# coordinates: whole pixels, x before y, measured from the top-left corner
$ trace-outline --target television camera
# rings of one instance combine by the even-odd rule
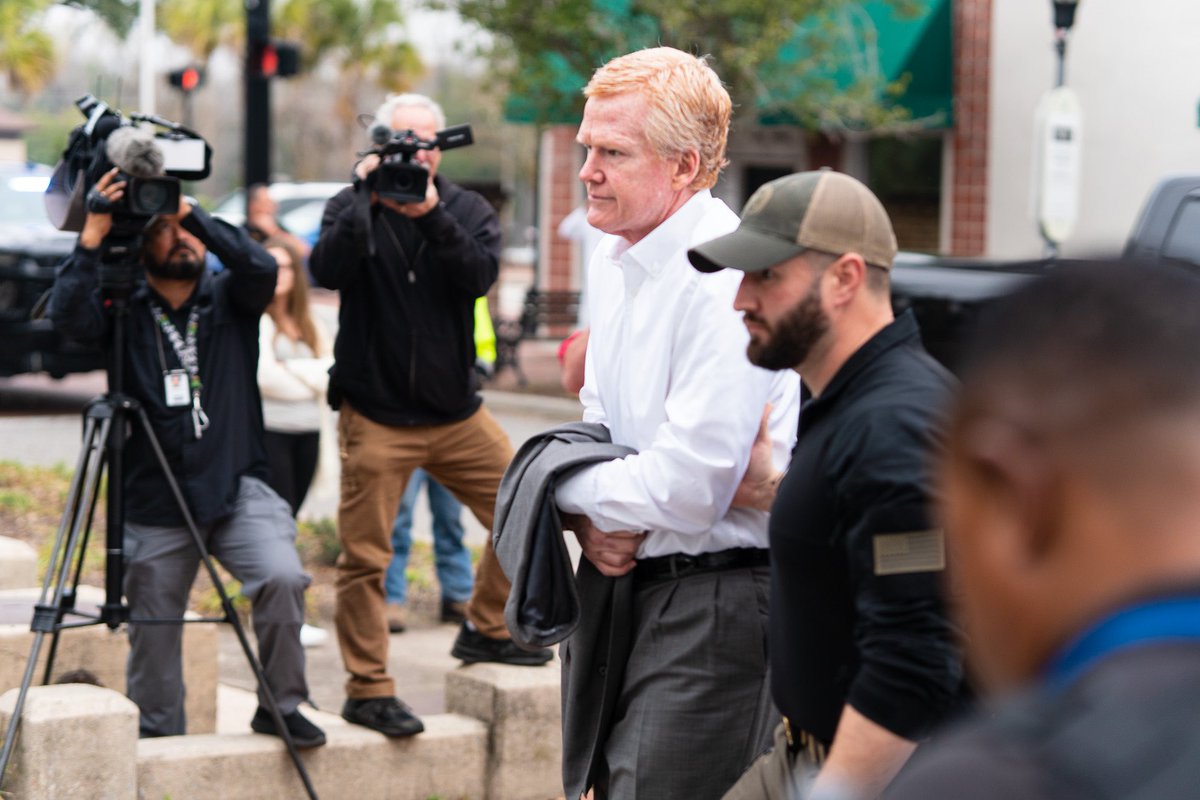
[[[368,177],[368,187],[381,197],[400,203],[422,202],[425,198],[429,179],[428,169],[422,164],[412,160],[417,151],[435,149],[448,150],[473,144],[473,135],[469,124],[453,126],[437,132],[433,140],[422,140],[411,130],[394,131],[385,124],[378,123],[369,128],[373,147],[359,153],[361,157],[372,153],[380,157],[382,163]]]
[[[100,279],[103,288],[130,287],[135,279],[143,229],[155,215],[176,213],[180,200],[180,180],[200,180],[210,175],[212,149],[201,136],[180,124],[149,114],[129,114],[128,119],[88,93],[75,102],[87,121],[72,130],[67,145],[46,189],[45,204],[50,221],[58,230],[81,232],[89,207],[112,212],[113,227],[105,239]],[[106,207],[90,194],[98,179],[115,166],[119,171],[117,180],[127,182],[123,199]],[[135,123],[148,123],[161,129],[155,133]]]

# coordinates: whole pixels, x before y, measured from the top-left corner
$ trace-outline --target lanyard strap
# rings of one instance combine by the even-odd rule
[[[201,405],[201,393],[202,385],[199,374],[197,337],[199,313],[196,304],[190,310],[186,326],[186,338],[180,335],[179,331],[161,307],[151,299],[149,306],[158,325],[156,330],[160,359],[165,374],[166,370],[165,354],[162,347],[161,331],[170,343],[180,364],[188,374],[192,400],[192,416],[195,435],[196,439],[200,439],[211,423]]]
[[[170,343],[181,365],[187,371],[194,390],[199,385],[197,336],[198,324],[198,307],[193,305],[189,313],[186,328],[186,340],[182,337],[176,327],[161,307],[153,300],[149,304],[156,321]]]
[[[1194,595],[1159,600],[1132,606],[1105,619],[1085,632],[1059,653],[1046,670],[1046,677],[1053,687],[1064,688],[1080,677],[1098,662],[1110,654],[1134,647],[1171,642],[1200,642],[1200,597]]]

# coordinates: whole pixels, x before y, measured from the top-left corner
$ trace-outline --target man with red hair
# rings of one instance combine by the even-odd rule
[[[608,234],[598,246],[587,271],[590,324],[583,391],[584,421],[605,424],[614,442],[635,449],[636,454],[580,469],[558,485],[555,498],[584,550],[578,576],[583,614],[580,629],[564,642],[564,782],[570,799],[593,787],[597,798],[667,797],[718,798],[764,746],[772,718],[766,677],[767,513],[730,507],[766,403],[774,408],[770,427],[777,464],[783,465],[794,438],[798,406],[797,376],[757,369],[744,360],[747,334],[731,305],[738,283],[734,276],[702,276],[688,266],[686,248],[737,226],[737,216],[710,192],[723,165],[732,101],[705,59],[663,46],[622,56],[599,68],[584,91],[588,98],[577,138],[588,152],[579,176],[587,188],[588,223]]]

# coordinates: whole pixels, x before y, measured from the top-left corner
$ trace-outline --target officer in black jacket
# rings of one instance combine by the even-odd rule
[[[387,673],[388,636],[383,576],[392,558],[391,527],[410,473],[420,466],[454,494],[490,531],[499,481],[513,453],[506,434],[482,405],[475,372],[474,302],[494,284],[499,272],[500,229],[496,213],[482,196],[459,187],[437,174],[440,150],[418,150],[413,158],[430,172],[423,202],[400,203],[374,195],[371,188],[380,157],[368,154],[355,168],[355,183],[328,201],[309,267],[320,286],[340,291],[340,320],[329,390],[330,402],[338,410],[342,476],[338,528],[343,552],[338,565],[336,626],[348,678],[344,718],[392,736],[405,736],[423,731],[423,724],[394,695],[394,683]],[[488,541],[477,571],[474,590],[452,654],[466,662],[491,661],[538,666],[553,657],[549,650],[526,651],[511,642],[502,615],[509,587]],[[440,106],[425,96],[408,94],[389,97],[376,114],[376,120],[429,141],[446,125]]]
[[[925,464],[938,436],[938,415],[953,388],[953,378],[924,351],[911,312],[894,319],[889,297],[889,272],[897,248],[892,226],[881,203],[863,184],[847,175],[823,170],[786,176],[764,185],[747,201],[738,230],[688,252],[697,270],[735,268],[745,272],[735,303],[751,333],[747,355],[752,363],[770,369],[796,368],[812,396],[802,406],[797,444],[788,471],[776,474],[755,456],[733,504],[770,509],[771,594],[769,639],[773,698],[783,715],[773,755],[758,762],[726,795],[726,800],[784,797],[816,769],[811,797],[876,797],[929,731],[955,709],[960,697],[962,670],[955,631],[944,608],[941,581],[945,567],[944,536],[930,518],[931,478]]]
[[[261,401],[256,380],[259,318],[273,296],[277,269],[271,256],[241,230],[213,218],[184,198],[177,214],[155,217],[143,233],[142,257],[146,282],[133,290],[125,317],[107,314],[98,276],[102,249],[113,225],[112,214],[89,211],[73,255],[60,267],[50,303],[50,316],[60,334],[79,341],[103,341],[114,318],[124,321],[125,392],[142,406],[209,551],[242,583],[241,592],[251,599],[254,627],[266,679],[297,747],[323,745],[325,735],[296,709],[308,696],[299,632],[303,621],[304,592],[309,582],[294,547],[295,525],[288,504],[267,486]],[[142,736],[185,734],[180,625],[137,625],[136,619],[182,619],[200,556],[142,427],[134,424],[126,449],[124,478],[126,579],[124,588],[131,615],[127,691],[139,707]],[[120,200],[125,187],[113,170],[97,181],[92,209]],[[250,726],[258,732],[276,734],[275,723],[261,703]],[[215,276],[204,269],[208,249],[227,267]]]

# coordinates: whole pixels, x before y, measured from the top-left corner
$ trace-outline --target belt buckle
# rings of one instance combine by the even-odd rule
[[[672,578],[680,578],[692,572],[696,568],[697,562],[697,557],[686,554],[677,554],[672,556],[670,561]]]
[[[795,744],[789,719],[783,715],[782,720],[786,742],[790,750],[794,751]]]

